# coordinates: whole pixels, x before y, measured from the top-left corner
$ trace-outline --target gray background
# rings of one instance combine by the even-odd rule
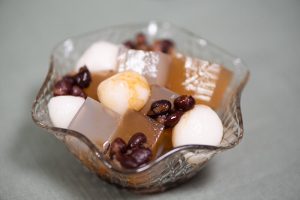
[[[292,0],[255,0],[247,1],[235,0],[219,1],[209,0],[205,1],[195,0],[111,0],[106,2],[97,0],[91,1],[63,1],[59,0],[43,1],[0,1],[0,110],[1,114],[0,127],[0,199],[30,199],[69,200],[84,199],[205,199],[300,199],[300,135],[299,131],[300,95],[300,1]],[[251,78],[243,94],[242,103],[245,126],[245,137],[239,146],[216,157],[194,179],[179,187],[161,194],[143,196],[130,193],[102,181],[84,169],[58,140],[34,125],[30,117],[31,104],[48,70],[49,55],[54,45],[66,37],[117,24],[146,21],[151,19],[166,20],[199,34],[245,60],[251,72]]]

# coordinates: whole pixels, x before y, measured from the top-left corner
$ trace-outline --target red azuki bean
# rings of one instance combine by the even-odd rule
[[[185,95],[184,95],[177,97],[174,101],[174,105],[175,109],[185,111],[189,110],[193,108],[195,104],[195,99],[191,96]]]
[[[165,125],[167,128],[171,128],[175,126],[179,121],[182,115],[183,115],[183,111],[177,110],[167,116],[165,123]]]
[[[170,112],[171,110],[172,105],[170,101],[166,100],[162,99],[164,100],[159,100],[152,103],[151,108],[151,112],[152,110],[154,114],[159,115],[165,114]]]
[[[118,154],[123,154],[127,151],[127,147],[125,142],[124,140],[120,138],[117,138],[111,143],[110,148],[110,152],[109,154],[112,159],[113,155]]]
[[[76,85],[75,84],[72,88],[71,93],[70,94],[74,96],[79,96],[80,97],[87,98],[87,96],[81,88]]]
[[[65,80],[61,80],[59,81],[54,85],[53,92],[54,96],[69,95],[71,91],[72,87],[72,84],[69,82]]]
[[[171,53],[171,52],[175,45],[174,46],[174,42],[168,39],[164,39],[156,41],[153,45],[153,50],[156,51],[160,51],[164,53]]]
[[[147,138],[145,134],[140,132],[137,132],[139,133],[135,133],[129,140],[128,143],[128,147],[132,149],[138,147],[139,147],[146,143],[147,142]]]
[[[136,34],[135,40],[137,45],[140,46],[138,45],[143,45],[147,44],[147,40],[145,34],[141,33],[137,33],[139,34]]]
[[[119,157],[119,161],[122,166],[126,168],[133,169],[138,167],[139,165],[133,157],[126,155],[121,156]]]
[[[152,155],[152,151],[148,148],[137,148],[135,149],[134,149],[130,156],[135,160],[138,165],[141,165],[146,163],[151,159]]]
[[[155,119],[157,122],[163,125],[165,125],[168,115],[169,114],[165,114],[161,115],[158,115]]]
[[[74,77],[70,76],[71,75],[67,75],[65,76],[64,76],[62,80],[69,82],[72,86],[73,85],[75,84],[75,80]]]
[[[124,41],[123,45],[128,48],[131,49],[135,49],[136,47],[134,43],[131,41],[129,40],[125,42]]]
[[[82,88],[86,88],[90,85],[91,81],[91,75],[87,67],[85,66],[83,67],[81,67],[79,71],[74,77],[75,80],[77,85]]]

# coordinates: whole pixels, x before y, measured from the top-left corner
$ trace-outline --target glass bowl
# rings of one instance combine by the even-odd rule
[[[82,162],[82,164],[95,173],[101,178],[109,182],[134,191],[142,193],[150,193],[163,191],[189,179],[193,176],[215,155],[226,150],[234,147],[240,142],[243,136],[243,124],[240,103],[241,93],[249,77],[249,73],[242,61],[204,39],[188,31],[165,22],[148,22],[150,23],[124,25],[111,27],[99,30],[91,33],[69,38],[60,43],[53,51],[51,56],[50,67],[46,78],[33,104],[32,111],[32,117],[34,122],[64,143],[73,155]],[[221,108],[217,112],[224,126],[224,135],[220,146],[194,145],[188,145],[175,148],[159,157],[155,160],[140,168],[136,169],[121,170],[113,167],[110,162],[106,161],[101,151],[85,136],[75,131],[54,127],[50,120],[47,105],[49,100],[52,96],[52,88],[56,80],[60,77],[73,70],[76,63],[84,51],[92,44],[100,40],[106,40],[115,43],[121,43],[131,38],[138,32],[144,32],[148,36],[150,40],[158,38],[169,38],[176,42],[176,50],[182,54],[210,61],[224,66],[233,73],[231,81],[222,100]]]

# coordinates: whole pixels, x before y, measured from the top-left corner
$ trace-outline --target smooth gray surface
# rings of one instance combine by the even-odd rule
[[[300,0],[253,0],[249,1],[233,0],[224,1],[176,0],[139,0],[121,1],[110,0],[107,4],[98,0],[90,1],[63,1],[59,0],[43,1],[0,1],[0,110],[1,114],[0,127],[0,200],[15,199],[29,200],[42,199],[56,200],[97,199],[204,199],[208,200],[217,199],[257,199],[300,199],[300,134],[299,130],[300,118]],[[245,126],[245,138],[239,146],[214,158],[200,174],[186,184],[161,194],[141,196],[117,188],[100,180],[85,170],[81,166],[60,142],[33,124],[30,114],[31,104],[47,72],[50,51],[56,43],[67,37],[111,25],[151,20],[158,19],[169,21],[186,28],[204,37],[244,59],[248,65],[251,72],[251,78],[242,97],[242,104]]]

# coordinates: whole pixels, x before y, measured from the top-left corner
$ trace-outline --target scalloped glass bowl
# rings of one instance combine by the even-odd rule
[[[138,192],[145,193],[160,192],[165,190],[187,180],[198,172],[214,155],[218,153],[234,147],[239,143],[243,136],[243,127],[242,116],[240,106],[240,99],[241,93],[249,77],[249,73],[245,66],[240,59],[233,56],[204,39],[171,24],[163,22],[148,22],[150,23],[116,26],[103,29],[90,33],[75,37],[69,38],[58,45],[52,52],[50,66],[46,79],[41,88],[34,102],[32,109],[32,116],[35,123],[55,136],[66,145],[71,152],[89,169],[94,172],[101,178],[109,182],[129,189]],[[49,100],[52,96],[52,88],[56,80],[68,72],[72,71],[77,61],[84,51],[93,43],[100,40],[105,40],[117,43],[121,43],[126,40],[133,37],[138,32],[143,32],[147,34],[150,39],[161,38],[170,38],[176,42],[176,47],[177,51],[185,55],[211,61],[220,64],[233,72],[232,80],[222,100],[222,106],[217,111],[224,125],[224,137],[219,147],[200,145],[188,145],[175,148],[146,165],[141,168],[134,170],[123,170],[115,169],[110,163],[105,160],[103,155],[92,142],[83,135],[74,131],[53,127],[48,114],[47,105]]]

